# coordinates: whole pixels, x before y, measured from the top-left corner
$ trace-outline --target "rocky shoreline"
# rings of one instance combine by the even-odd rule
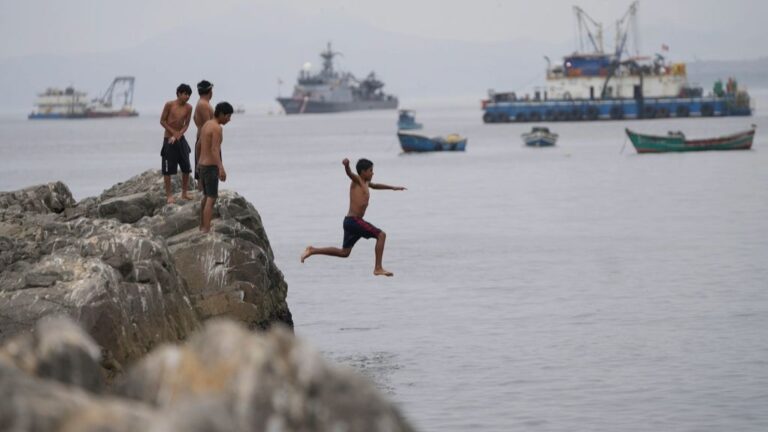
[[[211,234],[198,232],[200,200],[166,205],[159,171],[147,171],[104,191],[101,195],[76,202],[65,184],[58,182],[0,194],[0,390],[14,397],[0,411],[0,429],[52,431],[68,430],[237,430],[392,430],[412,430],[393,405],[385,400],[367,380],[329,364],[292,335],[293,318],[286,301],[287,285],[275,259],[258,211],[239,194],[224,190],[218,198]]]

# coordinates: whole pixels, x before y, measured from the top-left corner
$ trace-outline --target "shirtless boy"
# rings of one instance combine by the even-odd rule
[[[205,233],[210,231],[213,209],[218,193],[218,180],[225,182],[227,177],[221,158],[221,147],[223,140],[223,133],[222,126],[228,123],[234,110],[230,103],[222,102],[216,105],[213,119],[207,121],[200,130],[200,142],[199,175],[203,193],[201,204],[201,221],[199,229]]]
[[[172,191],[170,176],[176,174],[179,165],[182,171],[182,199],[192,200],[188,193],[190,166],[189,155],[191,151],[184,135],[189,125],[193,107],[187,103],[192,93],[191,87],[186,84],[180,84],[176,90],[177,98],[166,103],[162,112],[160,122],[164,129],[163,147],[161,151],[162,165],[167,203],[171,204],[175,202]]]
[[[406,190],[406,187],[384,185],[370,182],[373,176],[373,163],[366,159],[360,159],[356,165],[357,174],[353,173],[349,166],[349,160],[345,158],[342,162],[347,175],[351,180],[350,191],[350,204],[348,213],[343,222],[344,236],[342,248],[330,247],[317,248],[309,245],[301,256],[301,262],[313,255],[327,255],[345,258],[349,256],[354,245],[361,238],[376,238],[375,255],[375,266],[373,274],[379,276],[393,276],[392,272],[385,270],[382,265],[382,260],[386,234],[382,231],[363,219],[366,210],[369,203],[370,189],[385,189],[399,191]]]
[[[212,97],[212,92],[213,84],[206,80],[202,80],[197,84],[197,88],[200,98],[195,107],[193,116],[193,120],[197,128],[197,135],[195,145],[194,162],[194,179],[199,180],[199,175],[197,167],[200,155],[200,132],[202,127],[206,122],[214,117],[214,111],[210,104]],[[198,190],[203,190],[199,181],[197,183]]]

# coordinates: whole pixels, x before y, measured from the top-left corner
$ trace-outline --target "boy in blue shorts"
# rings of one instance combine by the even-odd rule
[[[313,255],[327,255],[345,258],[349,256],[354,245],[361,238],[376,238],[375,255],[375,266],[373,274],[379,276],[393,276],[392,272],[385,270],[382,265],[382,260],[386,234],[376,227],[363,219],[366,210],[369,203],[370,189],[383,189],[399,191],[406,190],[406,187],[384,185],[370,182],[373,176],[373,163],[366,159],[360,159],[356,165],[357,174],[353,173],[349,166],[349,160],[345,158],[342,162],[345,168],[346,173],[351,180],[350,191],[350,204],[348,213],[343,222],[344,236],[342,248],[330,247],[317,248],[312,246],[307,247],[301,256],[301,262]]]

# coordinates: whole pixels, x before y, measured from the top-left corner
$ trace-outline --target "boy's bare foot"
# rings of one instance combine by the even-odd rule
[[[312,247],[310,246],[308,246],[304,251],[301,256],[301,263],[304,263],[305,259],[309,257],[311,255],[312,251]]]
[[[193,200],[193,198],[187,194],[182,194],[181,198],[184,200],[188,200],[189,201]]]
[[[199,229],[201,233],[206,234],[210,233],[210,229],[208,228],[201,228]]]
[[[374,270],[373,274],[377,276],[385,276],[389,277],[393,276],[393,273],[382,268],[379,268]]]
[[[172,196],[167,196],[166,203],[169,204],[174,204],[176,202],[174,197]]]

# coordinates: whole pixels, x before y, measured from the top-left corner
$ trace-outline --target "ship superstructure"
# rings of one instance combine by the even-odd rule
[[[27,118],[32,119],[66,119],[89,118],[118,117],[130,117],[139,115],[133,108],[134,77],[124,76],[115,78],[103,96],[89,101],[86,93],[78,90],[71,86],[64,89],[49,88],[39,95],[35,103],[36,109]],[[118,106],[121,97],[123,104]]]
[[[332,59],[342,54],[333,51],[329,42],[327,49],[320,54],[323,61],[322,71],[314,74],[307,66],[299,72],[298,80],[291,97],[278,97],[277,101],[281,104],[286,114],[323,113],[359,110],[390,109],[396,109],[398,105],[398,98],[383,92],[384,83],[372,72],[363,80],[359,80],[349,72],[335,71]]]
[[[722,84],[715,84],[712,96],[704,96],[702,88],[689,86],[685,64],[669,62],[662,54],[656,54],[653,58],[640,56],[637,41],[637,16],[638,2],[634,1],[616,25],[615,50],[607,53],[603,45],[603,27],[577,6],[574,7],[579,33],[577,52],[564,58],[562,63],[552,65],[548,58],[545,86],[535,88],[533,97],[520,97],[513,92],[499,93],[491,91],[483,106],[485,110],[483,119],[486,123],[516,121],[561,120],[590,120],[605,119],[750,115],[752,111],[748,94],[737,86],[734,80],[729,81],[726,91],[722,91]],[[634,49],[629,49],[630,41],[634,42]]]

